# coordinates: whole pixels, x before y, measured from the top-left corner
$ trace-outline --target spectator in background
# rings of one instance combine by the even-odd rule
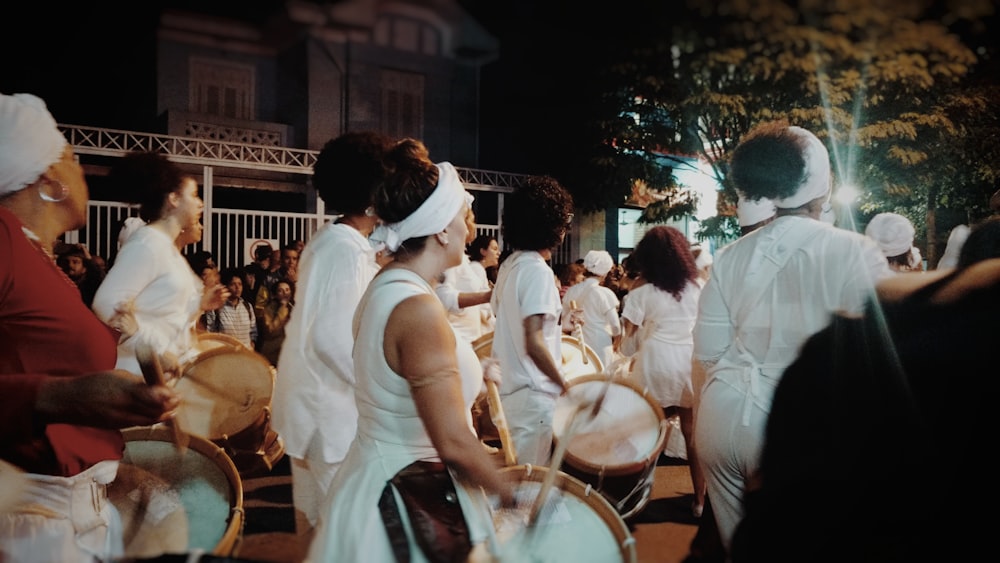
[[[257,294],[260,289],[266,287],[267,278],[270,273],[271,267],[272,257],[274,250],[270,245],[265,243],[255,247],[253,251],[253,261],[243,267],[242,273],[243,281],[243,298],[250,303],[256,303],[257,299]]]
[[[105,276],[105,272],[94,262],[85,246],[81,244],[64,245],[61,252],[57,254],[57,262],[60,267],[79,289],[83,301],[88,307],[92,306],[94,297]]]
[[[262,319],[259,323],[260,331],[258,351],[273,365],[277,367],[282,344],[285,338],[285,328],[289,320],[294,304],[294,294],[295,282],[286,279],[278,281],[270,292],[271,297],[262,311]]]
[[[249,349],[255,350],[258,336],[258,328],[255,311],[248,301],[241,297],[243,288],[243,277],[237,268],[225,268],[220,273],[220,281],[228,290],[228,298],[219,308],[205,312],[205,324],[208,331],[225,334],[238,340]]]
[[[913,244],[915,230],[910,220],[903,216],[895,213],[879,213],[872,218],[866,227],[865,234],[876,242],[889,263],[890,268],[897,272],[923,271],[923,263],[921,253]]]

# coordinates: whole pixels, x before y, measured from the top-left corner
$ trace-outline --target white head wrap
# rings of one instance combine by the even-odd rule
[[[738,198],[737,209],[737,215],[740,227],[751,226],[774,216],[776,212],[776,208],[773,202],[769,199],[765,198],[755,201],[745,199],[741,193]]]
[[[583,264],[586,270],[598,276],[604,276],[611,270],[614,265],[614,261],[608,252],[603,250],[591,250],[585,255]]]
[[[439,170],[439,180],[436,188],[424,202],[416,210],[403,220],[396,223],[379,225],[370,236],[373,241],[384,243],[389,252],[395,252],[403,242],[409,239],[438,233],[448,226],[464,205],[471,205],[474,197],[466,191],[453,165],[447,161],[436,165]]]
[[[10,95],[0,94],[0,197],[19,191],[34,182],[53,164],[61,159],[67,143],[43,100],[31,94],[16,94]]]
[[[774,204],[779,208],[792,209],[802,206],[812,200],[828,194],[830,190],[831,175],[828,151],[821,141],[811,132],[800,127],[790,126],[789,130],[808,142],[803,155],[805,162],[805,173],[802,181],[795,193],[787,198],[774,200]]]
[[[698,255],[695,260],[696,267],[700,270],[712,265],[714,261],[712,254],[705,248],[704,248],[699,245],[691,248],[693,250],[696,248],[700,248],[700,251]]]
[[[897,256],[905,253],[911,249],[916,230],[907,218],[895,213],[880,213],[873,217],[866,227],[865,234],[876,241],[883,253],[887,257]]]
[[[141,227],[146,225],[145,221],[138,217],[129,217],[125,219],[125,220],[119,232],[118,245],[119,250],[135,232]]]

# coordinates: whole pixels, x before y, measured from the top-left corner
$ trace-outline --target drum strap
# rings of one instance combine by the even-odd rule
[[[409,543],[406,536],[398,507],[393,492],[391,484],[387,482],[380,497],[378,504],[394,556],[397,563],[408,563],[410,559]]]

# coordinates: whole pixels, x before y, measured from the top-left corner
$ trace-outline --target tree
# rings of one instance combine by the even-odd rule
[[[752,126],[763,121],[783,119],[816,132],[830,147],[837,183],[861,186],[864,194],[856,209],[863,217],[891,209],[908,214],[931,243],[936,240],[935,211],[942,207],[952,216],[994,189],[1000,162],[995,157],[997,90],[990,83],[968,88],[979,58],[952,30],[962,29],[968,37],[975,24],[996,11],[996,0],[965,2],[896,0],[722,0],[713,3],[690,0],[686,9],[671,20],[672,27],[648,39],[635,40],[628,62],[610,66],[608,76],[619,84],[607,94],[608,116],[597,123],[610,148],[591,164],[617,170],[615,189],[627,194],[629,167],[614,158],[627,156],[630,163],[645,162],[657,154],[699,154],[711,164],[724,189],[719,208],[721,218],[732,214],[736,195],[726,176],[726,156]],[[658,221],[684,212],[682,198],[667,197],[647,208],[643,220]],[[717,236],[730,227],[724,219],[702,227],[699,237]],[[655,178],[645,182],[672,195],[683,188]]]

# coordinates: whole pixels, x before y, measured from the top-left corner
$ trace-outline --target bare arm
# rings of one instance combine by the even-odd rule
[[[457,357],[455,336],[440,304],[433,295],[418,295],[404,300],[391,314],[386,328],[384,349],[389,367],[407,379],[419,414],[434,446],[443,461],[457,472],[460,479],[499,495],[505,504],[513,503],[511,483],[498,470],[497,464],[487,453],[468,423]]]
[[[566,383],[545,342],[543,330],[543,315],[539,314],[526,317],[523,322],[526,345],[526,353],[540,370],[564,391],[566,390]]]

